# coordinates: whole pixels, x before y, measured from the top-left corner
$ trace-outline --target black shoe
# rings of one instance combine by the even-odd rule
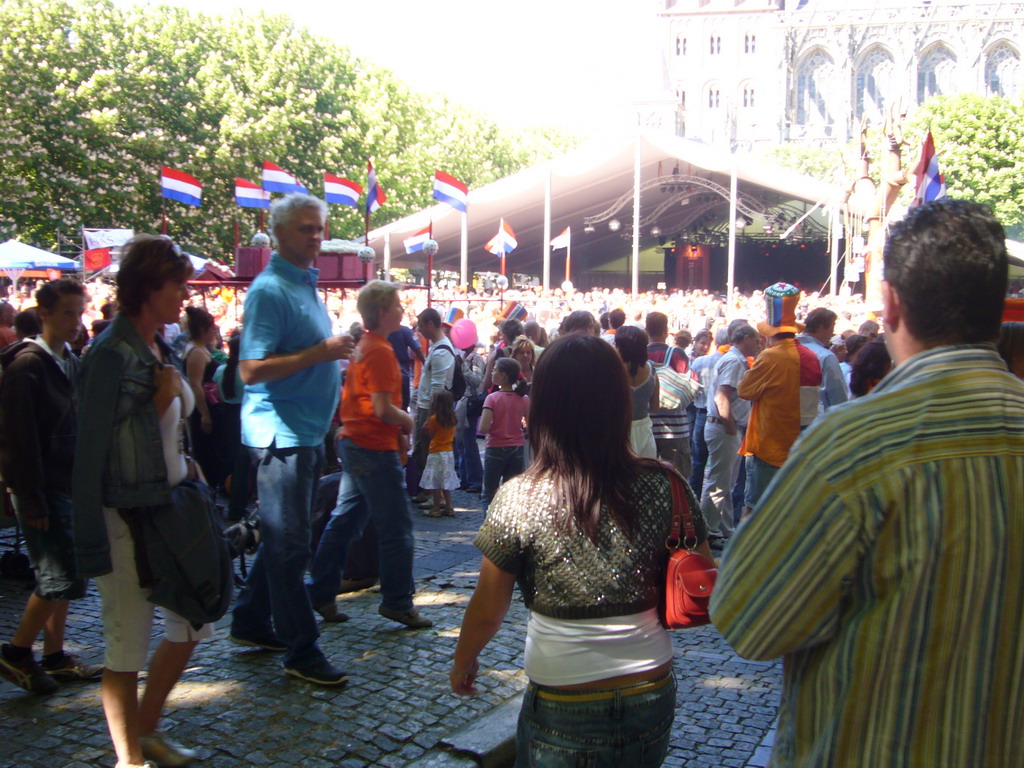
[[[306,665],[285,667],[285,674],[319,685],[326,686],[341,686],[348,682],[348,677],[340,670],[335,667],[324,657],[314,662]]]
[[[481,486],[477,485],[470,485],[464,489],[467,493],[474,494],[479,494],[482,490]]]
[[[273,635],[257,638],[251,638],[243,637],[233,632],[228,636],[231,642],[244,647],[255,648],[271,652],[284,652],[288,649],[285,644]]]
[[[47,674],[31,654],[25,659],[12,661],[9,657],[10,645],[4,644],[0,649],[0,675],[20,687],[31,692],[41,694],[52,694],[60,688],[59,683],[54,678]]]

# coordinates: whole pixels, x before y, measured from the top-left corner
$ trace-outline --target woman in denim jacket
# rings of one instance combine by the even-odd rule
[[[146,512],[146,508],[170,503],[171,488],[188,476],[180,427],[195,403],[190,388],[185,386],[174,356],[160,334],[164,324],[176,322],[188,293],[187,280],[193,272],[189,258],[168,238],[140,234],[129,243],[117,277],[120,314],[91,347],[83,365],[79,390],[79,435],[73,477],[74,534],[78,570],[83,577],[95,577],[101,595],[106,648],[102,700],[120,768],[144,765],[147,759],[164,766],[186,765],[196,754],[173,742],[156,729],[164,703],[187,663],[198,640],[212,634],[211,624],[196,629],[181,617],[164,610],[165,637],[150,660],[146,689],[140,703],[137,694],[138,671],[145,665],[155,606],[146,599],[149,591],[141,582],[129,520]]]

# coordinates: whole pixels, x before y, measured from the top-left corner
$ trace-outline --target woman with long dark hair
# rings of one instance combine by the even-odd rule
[[[530,683],[519,718],[517,741],[517,766],[544,764],[544,755],[592,756],[596,765],[659,766],[666,755],[675,705],[675,683],[671,673],[672,645],[657,615],[667,553],[665,542],[673,518],[669,468],[630,451],[629,380],[613,346],[592,335],[571,334],[554,341],[538,361],[528,422],[535,458],[527,472],[507,482],[497,493],[474,543],[483,553],[479,582],[465,614],[450,678],[455,694],[473,695],[479,655],[501,625],[517,582],[531,615],[527,629],[525,664]],[[695,500],[691,498],[700,550],[707,557],[706,530]]]
[[[646,332],[633,326],[622,326],[613,337],[613,343],[621,358],[630,383],[631,396],[625,403],[631,414],[630,444],[635,454],[656,459],[658,454],[650,412],[657,409],[659,404],[660,387],[657,375],[648,358],[648,346],[649,338]]]

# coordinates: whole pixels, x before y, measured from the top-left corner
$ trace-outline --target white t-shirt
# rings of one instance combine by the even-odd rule
[[[673,656],[672,640],[658,619],[657,608],[635,614],[592,619],[556,619],[531,611],[528,625],[524,659],[527,677],[536,684],[559,686],[580,684],[654,669],[670,661]]]

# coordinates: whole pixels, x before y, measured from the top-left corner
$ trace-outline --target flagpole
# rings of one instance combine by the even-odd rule
[[[259,211],[259,229],[262,233],[265,231],[264,220],[264,209],[261,208]]]
[[[571,233],[570,237],[567,247],[567,253],[565,267],[565,280],[570,282],[571,278]]]
[[[168,231],[167,224],[167,220],[166,215],[164,198],[161,198],[161,208],[162,224],[161,233],[166,236]]]
[[[239,245],[239,223],[236,215],[233,222],[234,240],[234,250],[237,252]]]
[[[551,210],[552,184],[550,167],[548,167],[544,180],[543,236],[543,242],[550,244],[551,238]],[[549,244],[544,252],[544,256],[542,268],[542,287],[544,291],[549,290],[550,286],[551,256],[551,249]]]
[[[506,274],[506,255],[503,250],[501,257],[500,264],[500,274],[505,277]]]
[[[462,286],[468,289],[469,285],[468,274],[468,214],[464,210],[461,214],[461,233],[460,256],[460,278]]]
[[[427,271],[427,307],[431,307],[432,287],[433,259],[433,250],[432,248],[428,250]],[[433,225],[432,218],[430,218],[428,228],[428,238],[432,240],[433,239],[432,228]]]

